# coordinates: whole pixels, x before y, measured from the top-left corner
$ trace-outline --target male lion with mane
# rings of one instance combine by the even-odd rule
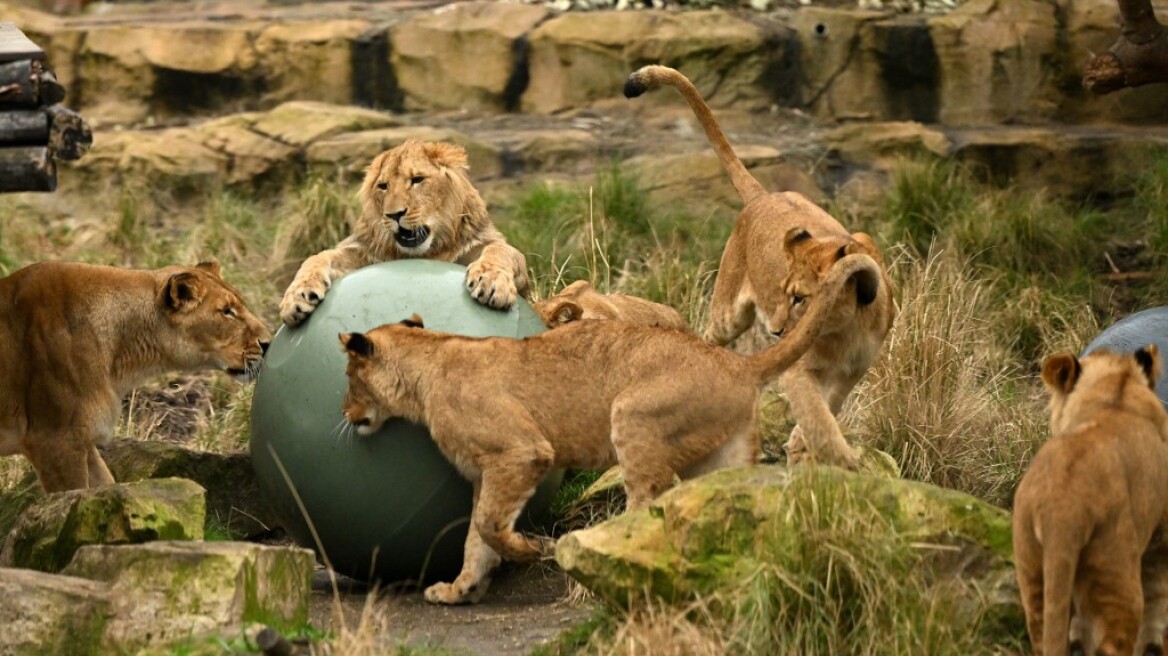
[[[520,295],[527,295],[529,285],[524,254],[508,244],[490,220],[485,203],[467,176],[467,152],[457,144],[408,141],[377,156],[369,167],[359,192],[362,208],[353,233],[335,247],[310,257],[302,264],[280,303],[280,317],[286,325],[297,326],[310,316],[335,280],[358,268],[386,261],[411,258],[428,258],[467,265],[466,286],[474,299],[492,308],[509,309]]]
[[[393,416],[426,425],[438,448],[473,485],[473,506],[462,571],[453,583],[437,583],[424,591],[427,602],[448,604],[477,602],[486,591],[490,573],[501,560],[532,561],[547,553],[550,543],[515,532],[515,520],[541,480],[554,468],[602,469],[621,464],[630,508],[642,507],[672,484],[675,474],[686,479],[723,467],[749,465],[758,461],[757,408],[761,390],[801,357],[820,329],[838,319],[837,295],[857,278],[879,278],[880,268],[869,256],[860,254],[839,261],[817,291],[821,296],[786,338],[750,358],[707,343],[691,333],[607,320],[580,320],[526,339],[474,338],[422,330],[420,318],[339,336],[349,356],[344,416],[362,434],[372,434]]]
[[[1040,448],[1018,486],[1014,501],[1013,538],[1016,572],[1035,655],[1054,656],[1067,654],[1072,636],[1079,654],[1125,656],[1162,654],[1165,630],[1168,626],[1168,566],[1162,534],[1168,517],[1168,415],[1153,389],[1161,365],[1157,347],[1152,344],[1126,356],[1100,350],[1079,359],[1070,354],[1051,355],[1042,366],[1042,379],[1051,394],[1051,439]]]
[[[134,270],[78,263],[44,262],[26,267],[0,280],[0,394],[0,455],[23,454],[29,459],[45,492],[94,487],[115,482],[96,447],[110,438],[118,420],[122,396],[149,377],[171,371],[222,369],[242,380],[254,377],[271,336],[268,327],[251,313],[238,293],[222,280],[218,263],[202,263],[193,267],[173,266],[155,270]]]
[[[793,192],[768,193],[737,156],[695,86],[680,72],[664,66],[645,66],[630,75],[623,90],[628,98],[636,97],[661,84],[674,86],[690,105],[744,204],[722,255],[709,310],[709,322],[703,337],[714,344],[725,345],[737,338],[758,319],[776,336],[791,314],[801,313],[804,299],[821,285],[834,263],[848,255],[865,253],[880,265],[880,276],[862,279],[837,302],[851,309],[819,334],[809,353],[779,381],[798,423],[786,447],[789,462],[795,463],[808,457],[856,470],[859,461],[845,440],[835,418],[849,394],[878,356],[895,317],[891,288],[879,250],[866,233],[849,233],[840,223],[801,194]]]

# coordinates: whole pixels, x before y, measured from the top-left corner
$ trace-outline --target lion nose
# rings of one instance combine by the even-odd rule
[[[260,341],[259,343],[261,350],[262,354],[265,355],[270,345],[270,341]]]
[[[386,216],[393,221],[398,222],[406,215],[407,209],[404,208],[400,210],[393,212],[387,212]]]

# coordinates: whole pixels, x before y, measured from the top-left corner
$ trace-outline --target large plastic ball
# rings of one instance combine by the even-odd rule
[[[384,582],[450,580],[459,571],[472,503],[472,487],[438,450],[424,427],[394,419],[375,434],[361,437],[344,421],[341,409],[347,382],[345,372],[347,357],[338,340],[338,333],[367,330],[419,314],[429,329],[474,336],[528,337],[545,329],[536,313],[522,300],[506,313],[476,303],[464,289],[465,268],[451,263],[417,259],[383,263],[360,269],[337,280],[310,318],[298,328],[281,327],[273,339],[256,382],[251,417],[251,457],[261,487],[287,532],[300,545],[320,551],[337,572],[357,578]],[[529,515],[545,511],[560,482],[561,472],[549,476],[528,506]]]
[[[1105,348],[1118,353],[1130,353],[1150,344],[1155,344],[1158,348],[1165,366],[1155,384],[1157,395],[1168,408],[1168,306],[1161,306],[1137,312],[1122,319],[1106,329],[1087,346],[1083,353],[1084,356],[1099,348]]]

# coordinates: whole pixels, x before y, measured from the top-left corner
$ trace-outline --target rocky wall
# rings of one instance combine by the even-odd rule
[[[692,78],[713,106],[758,109],[774,105],[798,107],[824,120],[911,120],[957,126],[1064,123],[1153,123],[1168,120],[1168,87],[1159,84],[1096,98],[1080,88],[1080,72],[1092,52],[1103,52],[1116,38],[1118,19],[1113,0],[970,0],[949,11],[913,14],[823,6],[768,11],[734,10],[556,12],[540,5],[473,2],[409,11],[359,3],[174,11],[149,13],[148,9],[64,18],[0,3],[0,20],[12,20],[47,50],[50,64],[69,89],[69,98],[96,125],[166,122],[187,117],[271,108],[288,99],[311,100],[395,110],[556,113],[618,100],[625,75],[640,65],[657,62],[676,66]]]

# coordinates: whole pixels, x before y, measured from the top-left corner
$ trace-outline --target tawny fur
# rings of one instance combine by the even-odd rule
[[[1069,353],[1050,357],[1043,363],[1042,378],[1050,393],[1052,438],[1041,447],[1019,484],[1014,501],[1013,534],[1016,571],[1034,653],[1041,656],[1067,655],[1072,634],[1086,654],[1105,656],[1159,653],[1168,623],[1168,562],[1162,534],[1168,514],[1168,414],[1152,389],[1160,367],[1160,357],[1154,344],[1128,356],[1099,350],[1079,360]]]
[[[308,318],[336,280],[355,269],[385,261],[413,258],[428,258],[467,265],[466,286],[473,297],[482,304],[499,309],[509,309],[520,295],[527,296],[529,285],[524,255],[509,244],[490,220],[485,203],[468,178],[467,154],[461,146],[445,143],[409,141],[378,155],[369,167],[359,193],[363,208],[352,233],[335,247],[310,257],[303,263],[280,303],[280,317],[288,326],[296,326]]]
[[[374,432],[389,418],[398,417],[426,425],[440,450],[474,486],[474,504],[462,571],[454,583],[439,583],[425,590],[425,599],[436,604],[476,602],[486,590],[491,570],[504,558],[527,562],[547,553],[548,543],[514,532],[515,519],[540,482],[553,468],[602,469],[621,464],[630,508],[642,507],[671,484],[675,475],[685,479],[722,467],[756,463],[760,447],[755,427],[759,392],[805,353],[820,329],[838,319],[836,298],[855,276],[878,276],[879,266],[865,254],[840,261],[822,288],[824,302],[811,301],[811,309],[778,344],[750,357],[708,344],[691,333],[614,321],[583,320],[523,340],[469,338],[419,329],[420,320],[383,326],[369,332],[340,335],[349,356],[344,416],[362,435]]]
[[[220,278],[218,263],[205,263],[192,267],[174,266],[156,270],[133,270],[77,263],[45,262],[22,269],[0,280],[0,389],[0,455],[24,454],[31,462],[46,492],[101,486],[115,482],[95,446],[110,438],[119,416],[122,397],[146,378],[166,372],[223,369],[241,378],[254,376],[271,333],[250,311],[238,293]]]
[[[690,105],[744,203],[722,256],[709,311],[709,322],[702,336],[714,344],[727,345],[760,319],[773,334],[782,327],[793,300],[818,288],[833,263],[848,254],[865,253],[880,264],[880,275],[868,285],[842,297],[839,302],[853,309],[837,323],[826,327],[806,356],[780,380],[798,425],[787,445],[789,463],[809,458],[854,469],[858,466],[857,455],[850,449],[835,418],[849,394],[878,356],[895,316],[895,306],[881,254],[867,234],[848,232],[840,223],[801,194],[793,192],[768,193],[741,163],[695,86],[677,70],[661,66],[647,66],[629,75],[624,94],[632,98],[662,84],[674,86]]]
[[[533,307],[549,329],[582,319],[597,319],[618,320],[640,325],[689,330],[688,326],[678,311],[671,307],[634,296],[619,293],[601,294],[588,281],[575,281],[555,295],[535,303]]]

